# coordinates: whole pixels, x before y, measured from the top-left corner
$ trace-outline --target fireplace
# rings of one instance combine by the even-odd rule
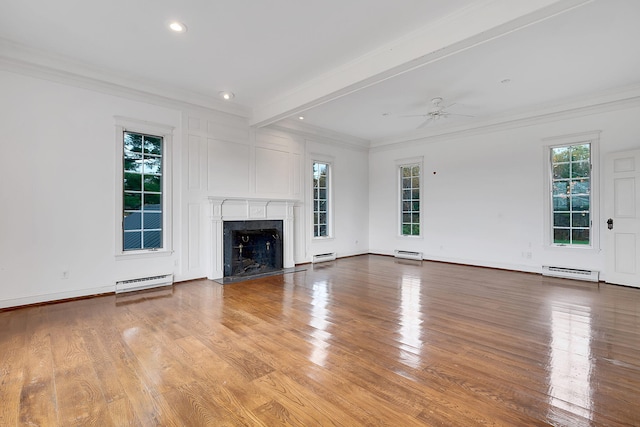
[[[241,277],[250,276],[278,271],[283,269],[282,220],[249,220],[245,221],[223,221],[224,277]]]
[[[288,269],[294,267],[294,210],[295,200],[281,199],[236,198],[208,197],[209,214],[207,248],[207,277],[212,280],[251,274],[261,274],[262,269]],[[231,244],[225,243],[227,231],[225,225],[231,227]],[[261,255],[254,255],[254,251],[259,246],[266,251]],[[243,232],[237,232],[234,243],[233,231],[238,231],[243,227],[249,227]],[[226,267],[232,264],[235,255],[236,267]]]

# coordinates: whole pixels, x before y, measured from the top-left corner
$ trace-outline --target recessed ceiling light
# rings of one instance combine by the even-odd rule
[[[499,82],[503,84],[507,84],[511,83],[511,79],[507,78],[508,79],[504,79]]]
[[[298,118],[299,120],[303,120],[306,118],[303,116],[299,116]]]
[[[219,91],[219,96],[225,100],[230,100],[234,98],[235,96],[236,95],[232,92],[226,91],[221,91],[220,93]]]
[[[187,31],[187,29],[186,25],[180,22],[176,21],[173,21],[169,23],[169,28],[173,31],[179,33],[183,33]]]

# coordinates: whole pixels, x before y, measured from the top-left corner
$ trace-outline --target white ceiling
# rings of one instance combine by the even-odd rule
[[[423,117],[404,118],[400,115],[426,114],[431,108],[430,98],[442,96],[452,112],[474,117],[451,117],[428,126],[442,126],[453,123],[472,123],[496,116],[540,108],[640,83],[640,0],[346,0],[305,1],[301,0],[193,0],[180,2],[165,0],[113,0],[96,3],[84,0],[3,0],[0,7],[0,59],[36,62],[109,81],[179,98],[218,105],[217,92],[227,90],[237,94],[232,103],[257,126],[304,114],[304,123],[372,141],[413,133]],[[189,27],[185,35],[168,32],[167,23],[175,18]]]

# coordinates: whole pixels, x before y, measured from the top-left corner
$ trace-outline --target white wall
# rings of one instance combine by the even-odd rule
[[[311,171],[306,169],[309,150],[335,156],[334,180],[335,192],[335,238],[322,242],[324,252],[338,252],[339,256],[367,252],[368,161],[366,151],[346,148],[338,141],[319,136],[311,142],[303,134],[271,129],[252,130],[243,117],[207,109],[192,107],[102,85],[93,88],[88,81],[66,83],[69,79],[31,77],[8,71],[0,71],[0,148],[0,308],[113,291],[118,280],[173,273],[177,281],[206,277],[207,196],[290,199],[296,200],[295,216],[295,259],[297,263],[309,261],[317,246],[311,238],[306,200]],[[172,191],[173,252],[164,257],[116,259],[115,250],[119,213],[115,212],[117,175],[116,124],[115,115],[174,127],[172,157]]]
[[[172,271],[174,256],[152,259],[115,261],[115,209],[116,185],[115,114],[180,127],[180,115],[177,111],[2,71],[0,75],[0,128],[2,132],[0,164],[0,199],[2,204],[0,226],[0,307],[109,291],[113,291],[116,280]],[[179,145],[181,136],[177,134],[174,142]]]
[[[550,143],[544,138],[600,130],[600,161],[607,153],[640,147],[640,107],[633,107],[611,112],[601,112],[583,116],[536,123],[505,130],[479,131],[472,135],[434,138],[373,148],[370,154],[370,251],[376,253],[390,254],[396,249],[424,252],[424,258],[437,260],[527,271],[540,271],[542,264],[605,271],[603,250],[605,227],[600,227],[600,247],[593,251],[548,248],[544,243],[544,165],[543,147]],[[398,237],[398,204],[396,159],[424,156],[423,238],[418,239]],[[601,200],[593,200],[597,207]]]

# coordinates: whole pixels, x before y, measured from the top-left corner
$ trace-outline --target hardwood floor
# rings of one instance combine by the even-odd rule
[[[72,426],[77,425],[118,426],[276,426],[380,425],[391,426],[468,426],[479,425],[640,426],[640,289],[549,278],[537,275],[427,262],[405,262],[386,257],[367,255],[309,267],[304,271],[223,286],[205,279],[176,285],[171,289],[121,296],[109,296],[0,312],[0,425]]]

